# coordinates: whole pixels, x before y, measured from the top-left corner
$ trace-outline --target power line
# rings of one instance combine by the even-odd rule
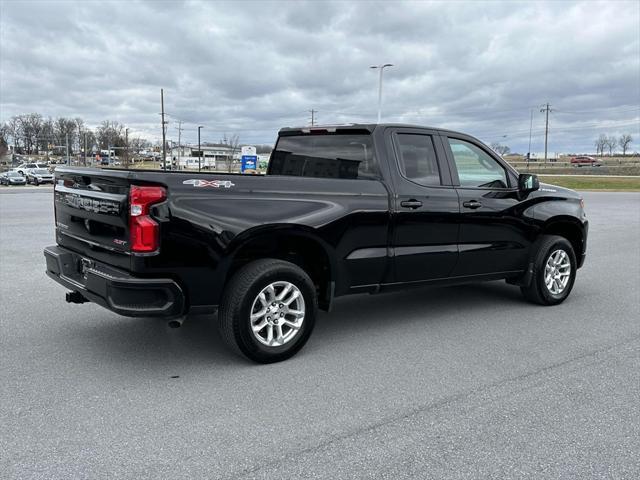
[[[602,122],[562,127],[554,127],[554,132],[558,132],[558,133],[570,131],[588,130],[599,129],[610,129],[623,127],[640,125],[640,120],[625,120],[623,121],[618,121],[614,123],[604,124]],[[510,130],[495,130],[479,134],[474,134],[477,136],[489,137],[503,134],[507,134],[509,137],[518,135],[516,134],[528,135],[529,129]],[[534,128],[533,133],[534,136],[538,136],[544,134],[544,129],[535,130]]]
[[[616,111],[616,113],[620,113],[635,112],[640,111],[640,105],[622,105],[624,106],[606,107],[602,107],[595,109],[574,111],[570,110],[560,109],[556,109],[557,113],[575,114],[592,113],[602,112],[604,110],[612,111]]]

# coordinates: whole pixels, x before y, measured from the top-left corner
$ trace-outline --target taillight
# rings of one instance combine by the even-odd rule
[[[157,222],[149,216],[150,208],[153,204],[163,201],[166,197],[166,191],[164,187],[156,186],[140,186],[132,185],[130,189],[130,194],[129,198],[130,202],[130,247],[132,252],[145,253],[155,252],[159,247],[159,226]]]

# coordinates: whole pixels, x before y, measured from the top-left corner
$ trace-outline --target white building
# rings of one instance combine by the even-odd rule
[[[200,150],[195,146],[174,146],[167,151],[167,157],[171,159],[172,163],[180,168],[193,169],[198,169],[200,167],[209,169],[216,168],[217,162],[221,162],[226,163],[231,157],[231,148],[224,146],[206,146],[202,145]]]

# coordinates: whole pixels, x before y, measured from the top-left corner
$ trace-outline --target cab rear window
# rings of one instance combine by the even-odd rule
[[[277,175],[345,179],[370,179],[379,178],[377,164],[374,157],[374,150],[371,135],[367,134],[353,134],[338,133],[334,134],[280,136],[275,149],[272,153],[269,165],[269,175]]]

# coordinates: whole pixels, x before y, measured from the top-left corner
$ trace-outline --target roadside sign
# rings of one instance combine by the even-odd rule
[[[241,173],[255,173],[257,170],[257,155],[242,155],[241,160]]]

